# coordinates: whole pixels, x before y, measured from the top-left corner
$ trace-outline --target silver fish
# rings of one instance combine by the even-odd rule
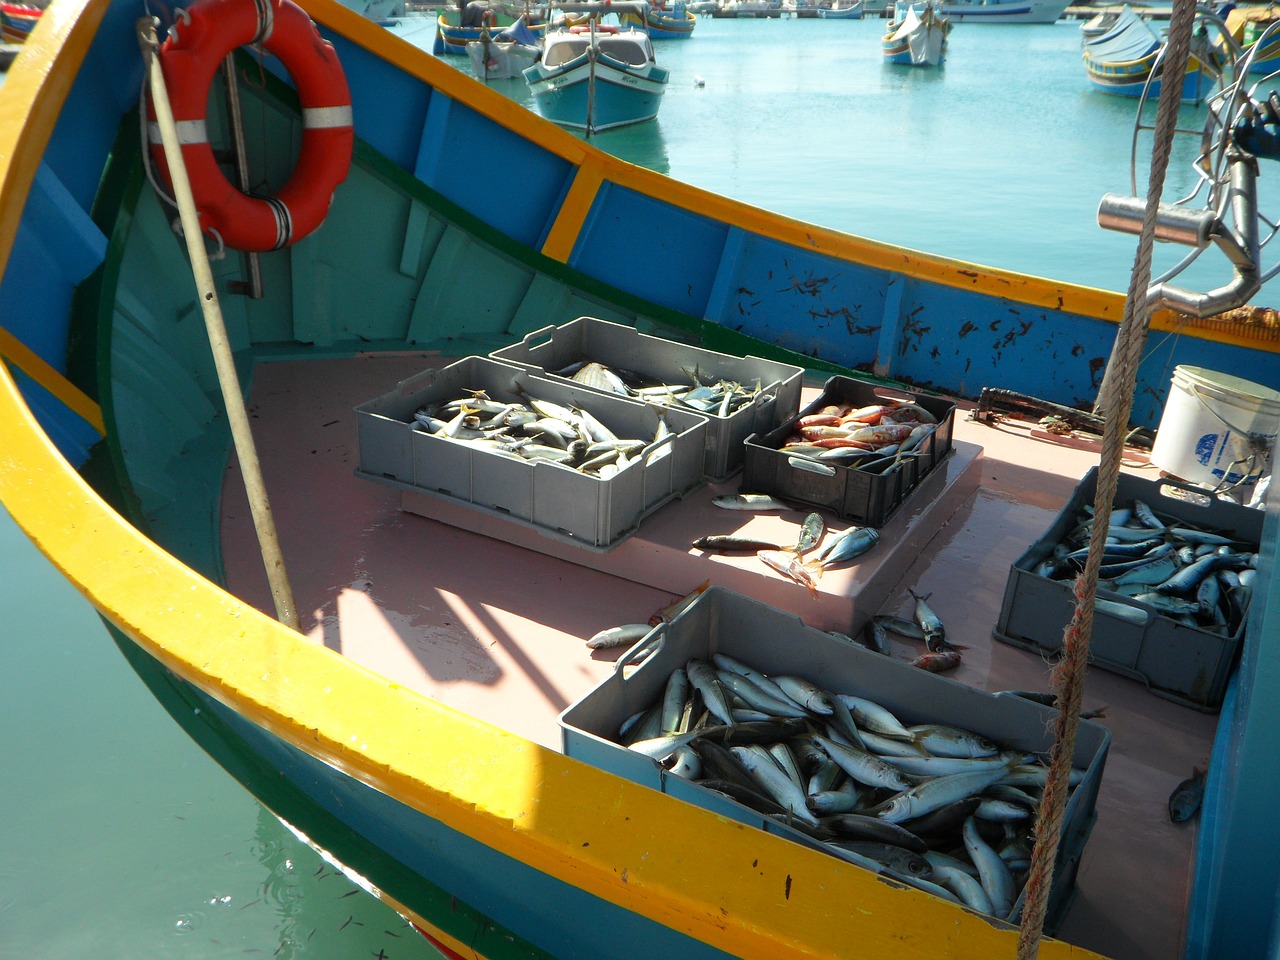
[[[689,660],[685,668],[691,685],[700,693],[707,708],[716,718],[731,726],[736,725],[726,697],[712,666],[697,658]]]
[[[665,688],[661,711],[661,734],[668,735],[685,732],[680,729],[685,707],[690,691],[690,683],[686,671],[682,668],[678,668],[671,673]]]
[[[817,545],[824,535],[826,528],[824,519],[818,512],[812,512],[807,515],[801,525],[801,530],[793,550],[797,555],[806,553]]]
[[[860,749],[839,743],[827,737],[815,735],[814,740],[850,777],[868,786],[881,787],[897,790],[906,790],[910,785],[910,781],[903,772],[881,758]]]
[[[867,552],[878,543],[879,533],[875,529],[866,527],[852,527],[829,541],[814,558],[824,569],[829,566],[855,559]]]
[[[756,494],[740,494],[736,495],[719,495],[712,498],[712,505],[724,509],[759,512],[788,511],[794,510],[794,507],[768,495]]]
[[[811,682],[797,677],[782,675],[773,677],[775,682],[787,695],[793,701],[811,712],[826,716],[832,715],[833,709],[830,696]]]
[[[978,833],[975,819],[971,817],[965,821],[962,833],[965,848],[970,858],[978,869],[983,888],[991,901],[993,915],[1002,919],[1007,918],[1013,907],[1014,899],[1014,883],[1008,867],[996,852]]]
[[[594,649],[603,649],[617,647],[631,644],[643,638],[653,627],[647,624],[625,624],[606,629],[597,633],[585,642],[588,647]]]
[[[877,815],[884,819],[898,823],[917,818],[955,802],[978,793],[990,784],[999,782],[1008,776],[1010,767],[1001,767],[946,775],[931,779],[903,791],[888,800],[879,808]]]
[[[768,754],[748,746],[731,746],[730,751],[739,761],[759,782],[773,799],[789,811],[795,818],[816,827],[820,821],[808,809],[803,790],[795,784]]]
[[[926,645],[933,649],[931,641],[942,641],[945,637],[945,629],[941,620],[925,601],[933,594],[918,595],[911,589],[908,591],[915,601],[914,612],[914,618],[924,634]]]

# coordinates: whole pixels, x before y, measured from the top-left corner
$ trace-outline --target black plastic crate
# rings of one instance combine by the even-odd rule
[[[742,492],[762,493],[832,511],[842,519],[870,526],[882,526],[919,484],[952,450],[955,402],[948,399],[915,394],[837,374],[828,380],[821,396],[787,422],[763,434],[752,435],[745,440]],[[780,449],[794,430],[796,421],[832,404],[851,403],[855,408],[888,401],[914,402],[938,419],[938,426],[918,447],[915,455],[904,458],[894,470],[884,473],[822,461],[806,456],[784,452]]]

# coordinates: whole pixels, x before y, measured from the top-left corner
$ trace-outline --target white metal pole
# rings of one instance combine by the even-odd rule
[[[204,317],[218,377],[278,618],[285,625],[300,631],[300,623],[270,508],[229,342],[216,291],[160,63],[155,54],[157,43],[155,18],[144,18],[138,22],[139,38],[148,67],[150,90],[199,299]]]

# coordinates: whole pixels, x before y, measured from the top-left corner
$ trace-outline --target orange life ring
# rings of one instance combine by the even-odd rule
[[[354,140],[350,91],[333,46],[323,39],[307,14],[291,0],[201,0],[179,16],[158,54],[167,85],[202,230],[217,234],[229,248],[260,253],[292,245],[319,227],[327,216],[333,193],[349,172]],[[299,158],[287,182],[275,196],[249,196],[232,185],[220,168],[208,140],[206,116],[208,96],[215,74],[231,51],[248,44],[259,44],[282,62],[295,83],[302,111],[303,131]],[[169,178],[152,106],[148,101],[151,153],[158,169]]]
[[[481,13],[481,25],[491,27],[496,25],[496,16],[492,10],[486,9]]]

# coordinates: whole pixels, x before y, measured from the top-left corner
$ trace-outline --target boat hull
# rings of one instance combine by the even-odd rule
[[[523,73],[541,116],[555,123],[573,129],[601,131],[653,120],[657,116],[668,77],[667,70],[652,66],[641,73],[619,68],[602,59],[593,66],[585,60],[549,70],[537,64]],[[595,88],[592,92],[593,72]]]
[[[975,0],[975,2],[950,2],[941,4],[941,13],[949,20],[959,23],[975,24],[980,23],[1003,24],[1015,23],[1028,24],[1044,24],[1056,22],[1069,4],[1069,0],[993,0],[986,2]]]
[[[1157,97],[1161,90],[1163,78],[1158,76],[1147,86],[1154,64],[1155,54],[1143,60],[1116,64],[1098,63],[1085,59],[1086,74],[1092,87],[1098,91],[1112,95],[1136,98],[1142,96],[1144,89],[1148,89],[1148,96]],[[1203,68],[1194,56],[1188,63],[1181,90],[1181,100],[1190,103],[1201,103],[1211,92],[1216,82],[1214,75]]]
[[[864,17],[864,8],[862,3],[858,2],[844,7],[818,7],[817,16],[822,19],[836,19],[859,20]]]
[[[480,42],[516,22],[516,18],[500,13],[496,14],[494,24],[485,26],[462,26],[457,22],[458,16],[454,10],[437,14],[437,33],[433,51],[437,55],[444,54],[448,55],[467,56],[467,43]],[[540,38],[546,33],[546,22],[528,24],[528,29]]]
[[[629,13],[621,14],[620,19],[623,26],[632,26],[646,31],[651,40],[691,39],[696,23],[696,17],[693,12],[685,10],[682,16],[673,11],[657,10],[650,10],[643,19]]]

